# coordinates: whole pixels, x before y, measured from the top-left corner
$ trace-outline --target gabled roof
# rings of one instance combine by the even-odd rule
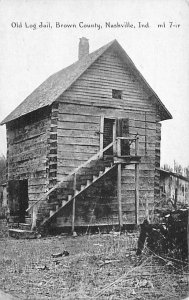
[[[124,64],[130,67],[137,78],[143,85],[148,91],[150,97],[152,97],[153,101],[156,101],[159,108],[162,113],[162,120],[173,118],[169,112],[161,101],[137,69],[132,61],[117,41],[118,40],[113,40],[113,41],[86,56],[69,66],[52,75],[46,80],[36,89],[14,110],[0,123],[2,125],[14,120],[20,117],[38,109],[50,105],[76,81],[98,58],[106,51],[112,47],[117,51]]]

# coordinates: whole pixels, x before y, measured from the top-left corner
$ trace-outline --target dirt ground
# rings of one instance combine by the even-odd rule
[[[0,289],[20,299],[88,299],[109,299],[113,300],[124,299],[135,299],[142,300],[147,299],[151,300],[156,299],[183,299],[187,296],[188,284],[188,270],[186,265],[183,265],[179,262],[173,263],[172,259],[159,257],[145,249],[143,254],[140,258],[135,255],[135,250],[137,242],[137,233],[124,233],[120,235],[117,233],[113,232],[109,234],[84,235],[75,237],[63,235],[32,240],[17,240],[7,237],[0,237]],[[66,251],[61,257],[56,257],[58,253],[62,253]]]

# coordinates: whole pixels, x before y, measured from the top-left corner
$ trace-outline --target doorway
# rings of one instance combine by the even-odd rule
[[[103,139],[103,150],[106,147],[115,140],[114,133],[115,120],[113,119],[104,118],[104,122]],[[107,155],[113,155],[113,147],[112,147],[108,149],[105,153]]]
[[[8,196],[9,200],[10,214],[13,216],[17,216],[19,220],[20,223],[24,223],[25,222],[26,210],[28,207],[28,180],[24,179],[26,180],[12,180],[8,182]]]
[[[101,150],[105,148],[116,139],[116,119],[114,118],[106,118],[103,116],[101,117],[100,130],[100,150]],[[112,147],[108,149],[108,150],[104,152],[104,155],[113,156],[114,151],[114,147],[112,145]]]
[[[103,116],[101,117],[100,134],[100,150],[104,149],[106,147],[111,143],[116,140],[116,137],[129,137],[129,119],[127,118],[122,118],[118,119],[114,118],[107,118]],[[128,140],[121,139],[121,154],[122,156],[126,156],[130,155],[130,145]],[[116,154],[116,145],[114,145],[114,146],[108,149],[104,154],[105,155],[112,155]]]

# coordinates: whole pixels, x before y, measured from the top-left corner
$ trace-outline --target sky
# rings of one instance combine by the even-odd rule
[[[161,165],[166,164],[173,166],[174,159],[184,167],[189,166],[189,37],[189,0],[97,0],[93,1],[85,0],[6,0],[0,0],[0,34],[1,38],[0,49],[0,117],[1,121],[14,109],[37,87],[49,76],[76,61],[78,57],[78,42],[81,37],[88,37],[90,45],[90,53],[114,39],[117,39],[147,81],[173,116],[172,120],[162,121]],[[5,125],[0,127],[0,154],[6,154],[6,130]],[[62,23],[62,27],[57,25]],[[40,28],[41,21],[43,26]]]

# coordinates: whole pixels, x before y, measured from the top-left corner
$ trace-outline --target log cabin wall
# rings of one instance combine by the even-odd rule
[[[100,149],[100,124],[101,116],[115,118],[129,118],[129,133],[132,135],[139,133],[139,153],[142,157],[139,169],[140,217],[140,221],[144,220],[145,202],[148,201],[150,210],[154,204],[154,187],[157,133],[156,116],[156,106],[150,99],[143,87],[128,68],[123,66],[123,63],[113,51],[108,50],[59,98],[59,112],[57,132],[57,180],[59,181],[66,175],[93,155]],[[104,181],[97,184],[89,189],[83,196],[83,200],[79,196],[76,201],[76,221],[75,225],[85,225],[89,223],[96,223],[113,222],[118,220],[118,215],[116,173],[112,176],[111,171]],[[126,165],[122,167],[122,196],[123,218],[124,223],[135,223],[135,172],[134,165]],[[56,218],[56,226],[71,225],[71,215],[68,207],[64,212]],[[112,99],[112,89],[121,90],[122,94],[121,99]],[[105,211],[110,212],[103,216],[100,204],[104,203]],[[101,196],[105,190],[110,194],[109,200]]]
[[[157,122],[156,125],[156,137],[155,154],[155,184],[154,189],[155,193],[155,197],[154,202],[155,200],[155,206],[158,205],[158,204],[160,200],[160,174],[159,170],[160,166],[160,159],[161,137],[161,123]]]
[[[50,128],[50,132],[48,142],[47,156],[48,174],[48,189],[50,190],[57,182],[57,134],[58,114],[58,108],[59,104],[56,102],[54,102],[51,107],[51,113]],[[56,205],[58,203],[57,198],[57,192],[55,191],[52,193],[46,198],[45,203]],[[48,205],[41,203],[41,214],[46,208],[48,211]]]
[[[28,180],[28,191],[29,205],[36,201],[47,191],[48,187],[48,171],[49,173],[47,155],[48,151],[48,143],[50,128],[50,108],[43,108],[22,117],[18,119],[7,124],[7,170],[8,182],[15,180]]]

